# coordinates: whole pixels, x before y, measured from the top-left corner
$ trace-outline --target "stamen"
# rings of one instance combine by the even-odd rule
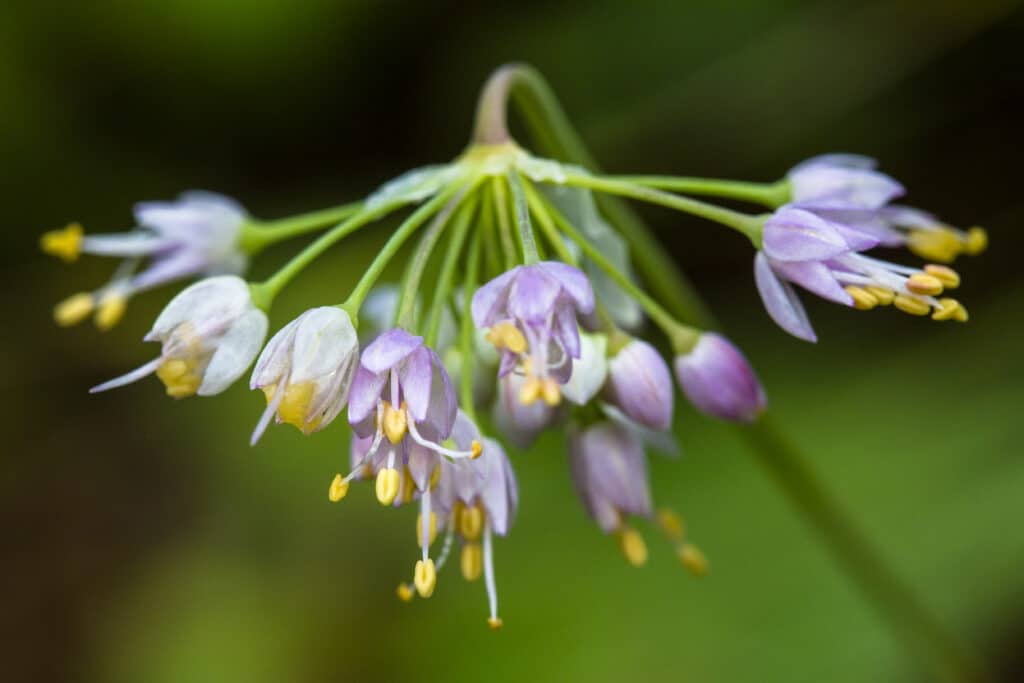
[[[907,237],[907,248],[916,255],[927,260],[948,263],[952,262],[962,250],[962,244],[960,238],[953,232],[947,228],[943,228],[911,230]]]
[[[521,331],[512,323],[507,322],[501,322],[491,327],[485,335],[485,339],[498,348],[504,348],[514,353],[520,354],[527,350],[527,342]]]
[[[392,467],[387,467],[379,471],[376,479],[375,488],[377,499],[383,505],[392,505],[399,492],[401,480],[399,471]]]
[[[705,576],[709,570],[709,564],[704,554],[698,547],[691,543],[685,543],[677,549],[677,555],[680,561],[687,570],[695,576]]]
[[[404,466],[402,470],[402,477],[401,494],[402,502],[406,504],[412,501],[415,493],[416,487],[408,466]]]
[[[542,380],[541,385],[541,394],[545,403],[549,406],[553,407],[558,405],[561,401],[561,392],[559,384],[553,378],[547,377]]]
[[[479,505],[472,505],[463,508],[459,517],[459,530],[462,536],[468,541],[475,541],[479,539],[484,525],[484,515],[483,511]]]
[[[456,523],[454,514],[447,524],[444,542],[436,564],[436,570],[438,574],[446,563],[452,549]]]
[[[419,513],[417,517],[417,545],[423,548],[423,539],[424,531],[428,532],[428,547],[435,541],[437,533],[437,517],[435,513],[429,510],[429,492],[424,494],[424,497],[420,500],[429,519],[429,525],[424,523],[423,512]]]
[[[165,362],[163,358],[157,358],[126,374],[98,385],[90,389],[88,393],[97,393],[120,387],[136,381],[156,372]]]
[[[489,626],[493,630],[499,630],[503,624],[502,620],[497,616],[497,596],[493,562],[492,536],[489,524],[485,526],[483,540],[483,567],[485,583],[489,606],[490,614],[488,621]]]
[[[419,595],[423,598],[429,598],[432,594],[436,586],[436,569],[432,559],[417,561],[414,571],[414,584]]]
[[[523,383],[520,388],[519,395],[519,400],[522,405],[531,405],[540,398],[543,390],[542,383],[540,379],[534,376],[529,376]]]
[[[659,525],[666,537],[673,541],[681,541],[685,535],[685,524],[681,517],[674,511],[668,508],[662,508],[657,511],[657,518]]]
[[[492,631],[496,631],[500,630],[503,626],[503,620],[498,617],[489,617],[487,621],[489,627]]]
[[[923,316],[928,314],[931,310],[929,305],[925,302],[911,296],[900,294],[895,297],[893,303],[896,308],[904,312],[912,315]]]
[[[412,585],[403,582],[399,584],[396,590],[396,594],[399,599],[404,602],[411,602],[415,595],[415,593]]]
[[[896,294],[893,290],[877,285],[869,285],[864,287],[865,290],[873,296],[878,301],[879,305],[891,305],[895,298]]]
[[[194,395],[197,391],[201,383],[202,377],[198,369],[198,362],[196,358],[190,357],[186,359],[174,358],[164,360],[156,371],[157,377],[164,383],[167,396],[178,399]]]
[[[625,526],[619,532],[618,537],[620,548],[627,561],[632,565],[636,567],[640,567],[647,563],[648,556],[647,547],[641,535],[636,530],[631,527]]]
[[[878,299],[872,294],[865,289],[854,285],[847,285],[844,289],[852,298],[854,303],[854,307],[859,310],[870,310],[876,307],[879,303]]]
[[[254,446],[261,437],[269,423],[272,415],[276,412],[284,394],[281,389],[286,380],[283,376],[277,385],[268,385],[262,388],[267,400],[267,405],[256,426],[250,439],[250,445]]]
[[[71,223],[63,229],[46,232],[40,238],[41,249],[46,253],[57,257],[68,263],[73,262],[80,256],[83,237],[83,227],[77,223]]]
[[[112,328],[123,318],[126,308],[127,302],[127,298],[123,293],[114,291],[104,294],[100,299],[94,319],[96,326],[102,331],[106,331]]]
[[[53,312],[56,323],[63,327],[67,327],[77,324],[82,321],[91,314],[94,308],[94,303],[93,296],[85,292],[72,295],[56,305]]]
[[[966,253],[973,256],[982,253],[987,248],[988,242],[987,232],[981,227],[975,226],[968,229],[966,235],[964,249]]]
[[[308,420],[309,407],[314,397],[316,386],[314,380],[295,384],[288,383],[284,388],[284,395],[277,412],[278,416],[282,422],[293,425],[307,435],[313,431],[318,424],[319,420]]]
[[[462,547],[460,558],[460,564],[461,572],[465,580],[470,581],[475,581],[480,577],[482,569],[482,549],[480,543],[468,543]]]
[[[345,481],[348,482],[357,477],[361,476],[367,478],[372,474],[372,468],[369,463],[376,453],[383,440],[383,432],[378,429],[375,435],[370,447],[359,462],[345,478]],[[378,405],[378,415],[382,414],[382,406]]]
[[[349,484],[348,480],[344,479],[339,472],[334,478],[329,488],[329,498],[330,502],[335,503],[340,501],[346,496],[349,489]]]
[[[953,269],[947,266],[935,264],[926,264],[924,268],[925,273],[938,279],[945,289],[955,289],[960,285],[961,279],[959,274]]]
[[[433,442],[427,440],[421,436],[415,426],[415,419],[407,422],[408,432],[413,439],[417,443],[440,454],[454,459],[467,458],[474,458],[475,446],[469,451],[461,451],[450,449]]]
[[[942,293],[944,288],[941,280],[934,276],[924,273],[916,273],[907,278],[905,285],[906,289],[913,293],[925,296],[934,296]]]
[[[404,437],[408,424],[406,409],[404,402],[399,409],[395,409],[390,403],[385,401],[384,403],[383,430],[389,441],[393,444],[397,445]]]

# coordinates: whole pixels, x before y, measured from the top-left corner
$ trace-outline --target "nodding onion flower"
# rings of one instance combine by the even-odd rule
[[[125,233],[85,235],[80,224],[72,224],[63,229],[46,233],[41,240],[43,250],[68,262],[75,261],[82,253],[126,259],[112,281],[95,292],[76,294],[55,307],[55,318],[60,325],[75,325],[96,310],[95,323],[102,329],[109,329],[122,318],[128,299],[134,294],[166,283],[200,275],[239,274],[245,270],[248,258],[238,243],[241,231],[248,218],[243,208],[228,197],[208,192],[194,191],[185,193],[175,202],[140,202],[134,209],[138,229]],[[149,259],[149,265],[139,273],[134,272],[142,259]]]
[[[480,435],[476,414],[489,415],[499,438],[525,449],[545,430],[566,433],[572,481],[585,508],[601,530],[615,537],[630,564],[647,562],[647,546],[636,525],[651,521],[662,529],[684,565],[697,575],[707,571],[707,560],[688,539],[680,516],[652,504],[646,448],[673,453],[674,374],[679,386],[698,411],[737,423],[756,421],[766,408],[765,390],[744,355],[726,337],[684,323],[692,298],[660,270],[671,265],[631,223],[614,218],[593,195],[598,192],[660,205],[734,229],[755,245],[755,281],[769,314],[784,329],[805,340],[817,339],[792,283],[835,303],[864,310],[889,304],[911,314],[966,321],[966,308],[942,293],[959,285],[959,275],[945,264],[961,253],[980,253],[987,240],[984,231],[952,229],[922,211],[892,203],[905,189],[863,156],[830,155],[807,160],[773,184],[662,176],[607,176],[532,155],[509,137],[504,112],[516,66],[498,71],[482,93],[473,145],[453,161],[403,173],[359,202],[259,224],[230,199],[192,192],[175,202],[137,205],[139,229],[122,235],[85,236],[78,225],[43,235],[42,249],[71,262],[84,252],[125,258],[110,285],[59,304],[56,321],[71,325],[93,313],[102,329],[118,321],[130,294],[173,280],[225,272],[190,285],[171,300],[145,339],[162,343],[160,357],[92,391],[115,388],[155,373],[172,397],[218,394],[241,376],[258,356],[249,387],[263,392],[268,403],[251,437],[256,442],[272,419],[311,434],[347,422],[350,472],[334,476],[327,494],[333,503],[346,497],[352,480],[373,479],[377,501],[392,510],[418,505],[416,528],[420,551],[411,582],[398,585],[399,598],[429,597],[456,541],[461,545],[459,565],[466,580],[485,579],[491,628],[499,627],[492,541],[508,532],[518,504],[518,482],[502,443]],[[395,212],[409,211],[363,271],[345,302],[310,308],[280,329],[261,352],[274,299],[308,265],[345,237]],[[326,231],[264,281],[250,284],[235,275],[266,245],[318,230]],[[878,246],[902,246],[935,262],[916,268],[883,261],[865,253]],[[743,212],[695,199],[698,194],[769,206],[773,213]],[[389,289],[377,280],[404,253],[411,253],[399,286]],[[429,551],[439,530],[446,533],[436,564]],[[675,356],[671,370],[662,353],[666,348]],[[416,249],[402,251],[419,232]],[[516,82],[530,88],[537,75]]]

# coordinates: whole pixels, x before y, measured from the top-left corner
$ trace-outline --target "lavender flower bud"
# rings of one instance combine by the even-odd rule
[[[673,389],[671,375],[667,363],[653,346],[639,339],[633,339],[610,360],[606,390],[609,401],[621,409],[625,415],[642,425],[655,430],[664,431],[670,427],[673,410]]]
[[[740,422],[753,422],[766,407],[767,401],[764,390],[754,371],[740,351],[724,337],[715,333],[703,333],[691,352],[676,357],[674,363],[676,375],[680,385],[690,401],[701,411],[718,418]]]

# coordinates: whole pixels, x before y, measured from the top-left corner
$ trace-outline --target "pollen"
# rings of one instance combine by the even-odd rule
[[[400,443],[404,437],[407,429],[407,416],[404,402],[400,409],[395,409],[390,403],[385,402],[382,428],[389,441],[396,445]]]
[[[909,233],[907,241],[907,248],[913,253],[925,259],[942,263],[951,263],[962,250],[962,243],[958,235],[948,228],[936,228],[938,229],[914,230]]]
[[[562,397],[559,384],[553,379],[549,377],[541,380],[541,395],[545,403],[549,406],[553,407],[559,405]]]
[[[852,285],[848,285],[843,289],[852,297],[854,307],[859,310],[870,310],[874,308],[879,304],[879,300],[872,294],[864,288]]]
[[[459,515],[458,521],[459,525],[459,531],[464,538],[468,541],[475,541],[479,539],[483,528],[484,516],[483,511],[479,505],[464,506]]]
[[[123,318],[127,304],[127,299],[123,294],[117,293],[110,293],[101,297],[95,314],[94,321],[97,327],[102,331],[106,331],[112,328]]]
[[[424,560],[417,561],[414,571],[414,583],[417,593],[423,598],[429,598],[432,594],[436,586],[436,571],[433,559]]]
[[[480,441],[474,439],[471,444],[471,459],[477,459],[482,453],[483,447]]]
[[[925,296],[934,296],[942,293],[944,288],[941,280],[937,277],[924,273],[915,273],[908,278],[905,285],[907,289],[913,293]]]
[[[486,340],[498,348],[504,348],[517,354],[525,352],[527,348],[527,342],[522,332],[512,322],[501,322],[491,327],[485,336]]]
[[[887,306],[892,304],[896,295],[894,291],[890,289],[876,285],[869,285],[863,288],[878,301],[879,305]]]
[[[196,360],[190,359],[166,359],[158,368],[155,374],[165,385],[167,395],[173,398],[183,398],[194,395],[197,391],[201,383],[201,377],[197,370]]]
[[[705,576],[709,570],[709,564],[707,559],[703,552],[695,545],[691,543],[685,543],[677,549],[677,555],[681,563],[689,572],[695,576]]]
[[[414,587],[409,584],[403,582],[398,585],[396,589],[396,594],[399,599],[404,602],[411,602],[415,595]]]
[[[283,396],[277,410],[277,415],[280,421],[295,426],[308,435],[316,426],[315,421],[308,420],[308,413],[315,389],[315,382],[309,381],[295,384],[289,384],[285,386]]]
[[[470,581],[475,581],[480,577],[482,569],[482,550],[479,543],[468,543],[462,547],[460,558],[460,566],[461,572],[465,580]]]
[[[92,295],[88,293],[83,292],[75,294],[56,305],[53,312],[54,318],[57,324],[63,327],[71,326],[80,322],[90,315],[94,308],[94,301]]]
[[[939,280],[945,289],[955,289],[960,285],[961,281],[960,275],[953,269],[947,266],[935,264],[926,264],[924,268],[925,273]]]
[[[503,620],[498,617],[489,617],[487,621],[489,627],[492,631],[496,631],[500,630],[503,626]]]
[[[434,512],[430,512],[429,521],[429,538],[428,545],[432,544],[436,538],[437,532],[437,517]],[[421,548],[423,544],[422,534],[423,536],[423,523],[422,514],[417,516],[416,525],[417,543]]]
[[[674,541],[680,541],[684,538],[685,532],[685,524],[683,520],[675,511],[668,508],[660,508],[657,513],[657,517],[658,523],[666,537]]]
[[[977,255],[985,251],[988,245],[988,236],[985,229],[977,226],[968,229],[965,240],[964,251],[969,255]]]
[[[63,229],[46,232],[40,237],[40,246],[45,253],[55,256],[68,263],[73,262],[80,256],[83,237],[83,227],[77,223],[71,223]]]
[[[520,388],[519,395],[519,401],[524,405],[531,405],[540,398],[543,390],[542,382],[539,378],[530,376],[526,379]]]
[[[344,479],[339,472],[333,479],[329,488],[329,498],[330,502],[335,503],[340,501],[347,495],[349,488],[349,482]]]
[[[401,482],[401,476],[398,470],[393,468],[385,468],[378,472],[375,484],[375,490],[378,501],[383,505],[391,505],[398,495]]]
[[[922,316],[927,315],[930,311],[930,306],[925,302],[910,296],[901,294],[896,296],[893,303],[896,308],[906,313],[913,315]]]
[[[640,533],[631,527],[625,527],[618,533],[618,539],[621,550],[628,563],[635,567],[641,567],[646,564],[648,557],[648,553],[646,545]]]

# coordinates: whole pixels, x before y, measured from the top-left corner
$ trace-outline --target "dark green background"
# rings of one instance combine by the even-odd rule
[[[104,396],[88,396],[87,387],[147,360],[154,350],[137,342],[172,290],[142,296],[115,332],[54,328],[49,308],[66,294],[103,283],[111,265],[88,259],[68,268],[36,252],[38,233],[76,219],[95,232],[128,227],[131,203],[201,187],[234,195],[258,216],[279,216],[353,199],[406,168],[455,156],[468,139],[474,97],[487,72],[506,60],[528,60],[546,74],[603,165],[617,172],[694,174],[770,180],[812,153],[847,150],[873,155],[910,188],[909,200],[962,225],[985,224],[993,241],[989,254],[960,262],[970,325],[936,324],[887,311],[864,314],[809,300],[821,343],[812,347],[783,335],[762,311],[752,284],[750,247],[732,233],[660,210],[644,211],[762,373],[778,421],[809,454],[840,503],[859,520],[871,541],[953,630],[978,648],[1006,681],[1024,676],[1024,457],[1021,400],[1024,279],[1020,276],[1024,17],[1013,2],[799,2],[795,0],[704,2],[333,2],[329,0],[103,0],[56,4],[13,1],[0,7],[0,165],[5,442],[0,495],[0,644],[5,680],[141,681],[514,680],[868,681],[933,680],[845,579],[730,428],[680,408],[681,460],[652,462],[655,496],[683,511],[714,569],[703,581],[688,577],[648,527],[651,563],[631,569],[582,513],[572,493],[559,435],[513,457],[522,487],[522,511],[512,534],[496,547],[504,632],[488,632],[483,588],[446,571],[432,599],[401,605],[392,593],[415,559],[412,510],[383,511],[363,486],[337,507],[327,504],[326,485],[347,459],[347,431],[339,424],[309,439],[288,428],[272,428],[255,451],[245,444],[263,401],[240,384],[219,398],[172,402],[154,380]],[[377,230],[334,250],[284,295],[272,318],[275,328],[308,306],[340,300],[386,233]],[[272,250],[254,271],[267,274],[289,251]]]

